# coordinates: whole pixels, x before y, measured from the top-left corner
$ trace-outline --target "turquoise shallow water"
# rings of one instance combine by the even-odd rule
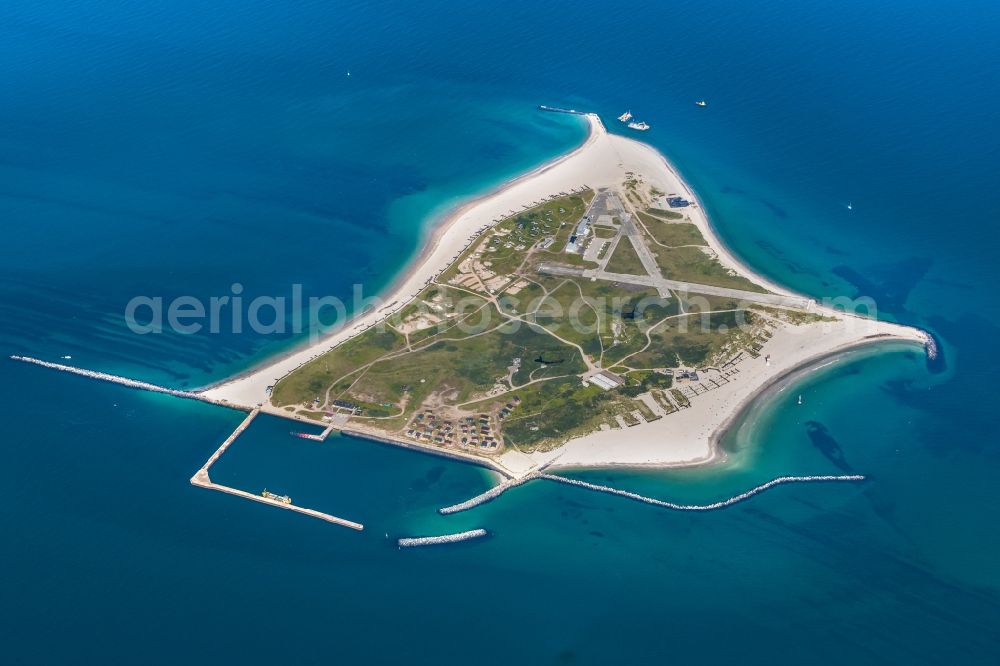
[[[255,493],[264,487],[369,526],[362,534],[190,486],[187,481],[243,415],[0,361],[1,484],[3,662],[17,663],[384,662],[405,656],[416,663],[643,663],[669,660],[754,663],[993,663],[998,653],[997,505],[991,495],[998,463],[991,404],[998,316],[990,288],[996,281],[996,97],[998,11],[993,4],[759,2],[640,3],[621,9],[581,1],[565,6],[335,3],[213,3],[7,2],[0,9],[0,173],[0,353],[73,354],[74,362],[180,387],[213,381],[295,343],[294,336],[131,336],[121,327],[122,306],[135,294],[219,296],[239,281],[249,294],[283,295],[297,282],[309,293],[345,295],[355,281],[376,292],[412,257],[436,212],[576,145],[584,130],[574,118],[535,113],[538,102],[594,109],[608,119],[628,108],[654,125],[644,137],[667,154],[696,188],[725,240],[758,270],[810,295],[874,296],[882,316],[933,329],[942,342],[946,363],[930,371],[920,353],[898,348],[862,351],[758,405],[726,439],[726,465],[668,472],[579,472],[574,475],[676,501],[712,502],[778,475],[856,471],[869,477],[864,485],[786,485],[722,512],[684,515],[550,483],[531,483],[471,512],[442,518],[434,510],[487,488],[490,475],[469,466],[341,437],[320,445],[290,437],[287,424],[261,418],[216,467],[217,478]],[[480,527],[492,531],[485,541],[438,549],[398,551],[391,538]]]

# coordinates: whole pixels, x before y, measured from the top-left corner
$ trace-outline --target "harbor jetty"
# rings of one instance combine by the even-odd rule
[[[212,399],[202,394],[190,391],[169,388],[141,381],[118,376],[110,374],[47,361],[31,357],[16,355],[12,355],[8,358],[14,361],[22,362],[93,379],[109,382],[136,389],[165,394],[186,399],[191,399],[223,406],[237,408],[239,407],[223,401]]]
[[[209,458],[200,469],[199,472],[204,472],[206,478],[211,467],[229,447],[250,425],[260,412],[259,408],[252,410],[247,416],[234,430],[221,445]]]
[[[438,512],[443,515],[448,515],[468,510],[494,499],[506,491],[512,488],[523,484],[531,480],[539,477],[539,472],[532,472],[521,477],[506,479],[483,493],[463,502],[450,506],[439,509]]]
[[[477,529],[453,534],[429,537],[422,537],[400,538],[397,542],[400,547],[415,547],[455,543],[488,536],[487,530],[480,528]]]
[[[588,112],[576,110],[577,109],[569,109],[544,105],[539,105],[538,109],[542,111],[571,114],[574,115],[588,115]]]
[[[782,484],[816,482],[860,482],[865,480],[864,475],[827,475],[805,476],[787,476],[779,477],[725,500],[703,505],[692,505],[680,504],[652,498],[628,491],[551,474],[540,474],[536,477],[583,488],[590,490],[616,495],[655,506],[680,511],[711,511],[725,508],[744,501],[766,490]]]
[[[260,408],[255,408],[247,416],[208,459],[190,480],[192,485],[203,488],[221,492],[288,510],[360,531],[364,529],[362,524],[312,509],[296,505],[292,502],[290,497],[279,495],[265,491],[260,494],[254,494],[234,488],[213,482],[209,473],[210,469],[236,440],[250,425],[260,412]]]
[[[863,475],[840,475],[788,476],[779,477],[725,500],[704,505],[687,505],[670,502],[611,487],[538,471],[534,471],[518,478],[507,479],[479,495],[463,502],[439,509],[440,514],[447,515],[471,509],[496,498],[508,490],[535,479],[547,480],[623,497],[655,506],[681,511],[710,511],[724,508],[746,500],[766,490],[782,484],[810,482],[858,482],[866,480]]]
[[[291,432],[292,435],[302,439],[306,439],[319,442],[324,442],[335,429],[335,423],[330,423],[321,433],[317,434],[308,433],[295,431]],[[277,416],[287,418],[284,414],[276,413]]]

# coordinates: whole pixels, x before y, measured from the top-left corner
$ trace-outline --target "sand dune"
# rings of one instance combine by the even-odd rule
[[[588,114],[589,136],[580,148],[460,207],[438,226],[424,251],[381,301],[390,305],[357,317],[329,337],[202,392],[209,398],[248,407],[267,402],[266,387],[295,369],[400,308],[455,259],[474,236],[493,221],[550,196],[587,186],[594,188],[620,186],[629,171],[641,175],[645,183],[668,193],[679,193],[695,203],[699,200],[664,157],[650,146],[631,139],[608,134],[598,117]],[[835,313],[814,305],[813,310],[836,317],[836,321],[779,327],[759,358],[741,362],[738,379],[694,399],[690,407],[656,421],[621,430],[600,431],[572,441],[556,451],[529,455],[511,451],[502,456],[503,466],[520,475],[546,463],[555,466],[651,465],[702,464],[718,456],[713,441],[741,408],[767,385],[797,367],[840,350],[880,340],[905,340],[922,345],[925,335],[916,329]],[[719,239],[699,204],[685,210],[719,257],[720,262],[776,293],[795,295],[742,265]]]

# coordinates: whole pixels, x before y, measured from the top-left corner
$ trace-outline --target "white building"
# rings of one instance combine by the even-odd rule
[[[610,390],[624,384],[624,379],[617,375],[606,370],[603,370],[587,378],[584,381],[599,387],[605,390]]]

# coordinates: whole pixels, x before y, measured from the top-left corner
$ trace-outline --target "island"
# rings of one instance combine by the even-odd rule
[[[436,227],[423,252],[376,306],[359,313],[336,332],[267,365],[197,393],[202,399],[308,422],[381,441],[483,463],[516,480],[558,467],[698,465],[720,459],[719,436],[754,396],[791,373],[850,348],[893,340],[919,345],[933,344],[923,331],[883,321],[796,294],[751,271],[721,243],[696,195],[664,157],[649,145],[609,133],[595,114],[583,114],[590,133],[580,148],[461,207]]]

